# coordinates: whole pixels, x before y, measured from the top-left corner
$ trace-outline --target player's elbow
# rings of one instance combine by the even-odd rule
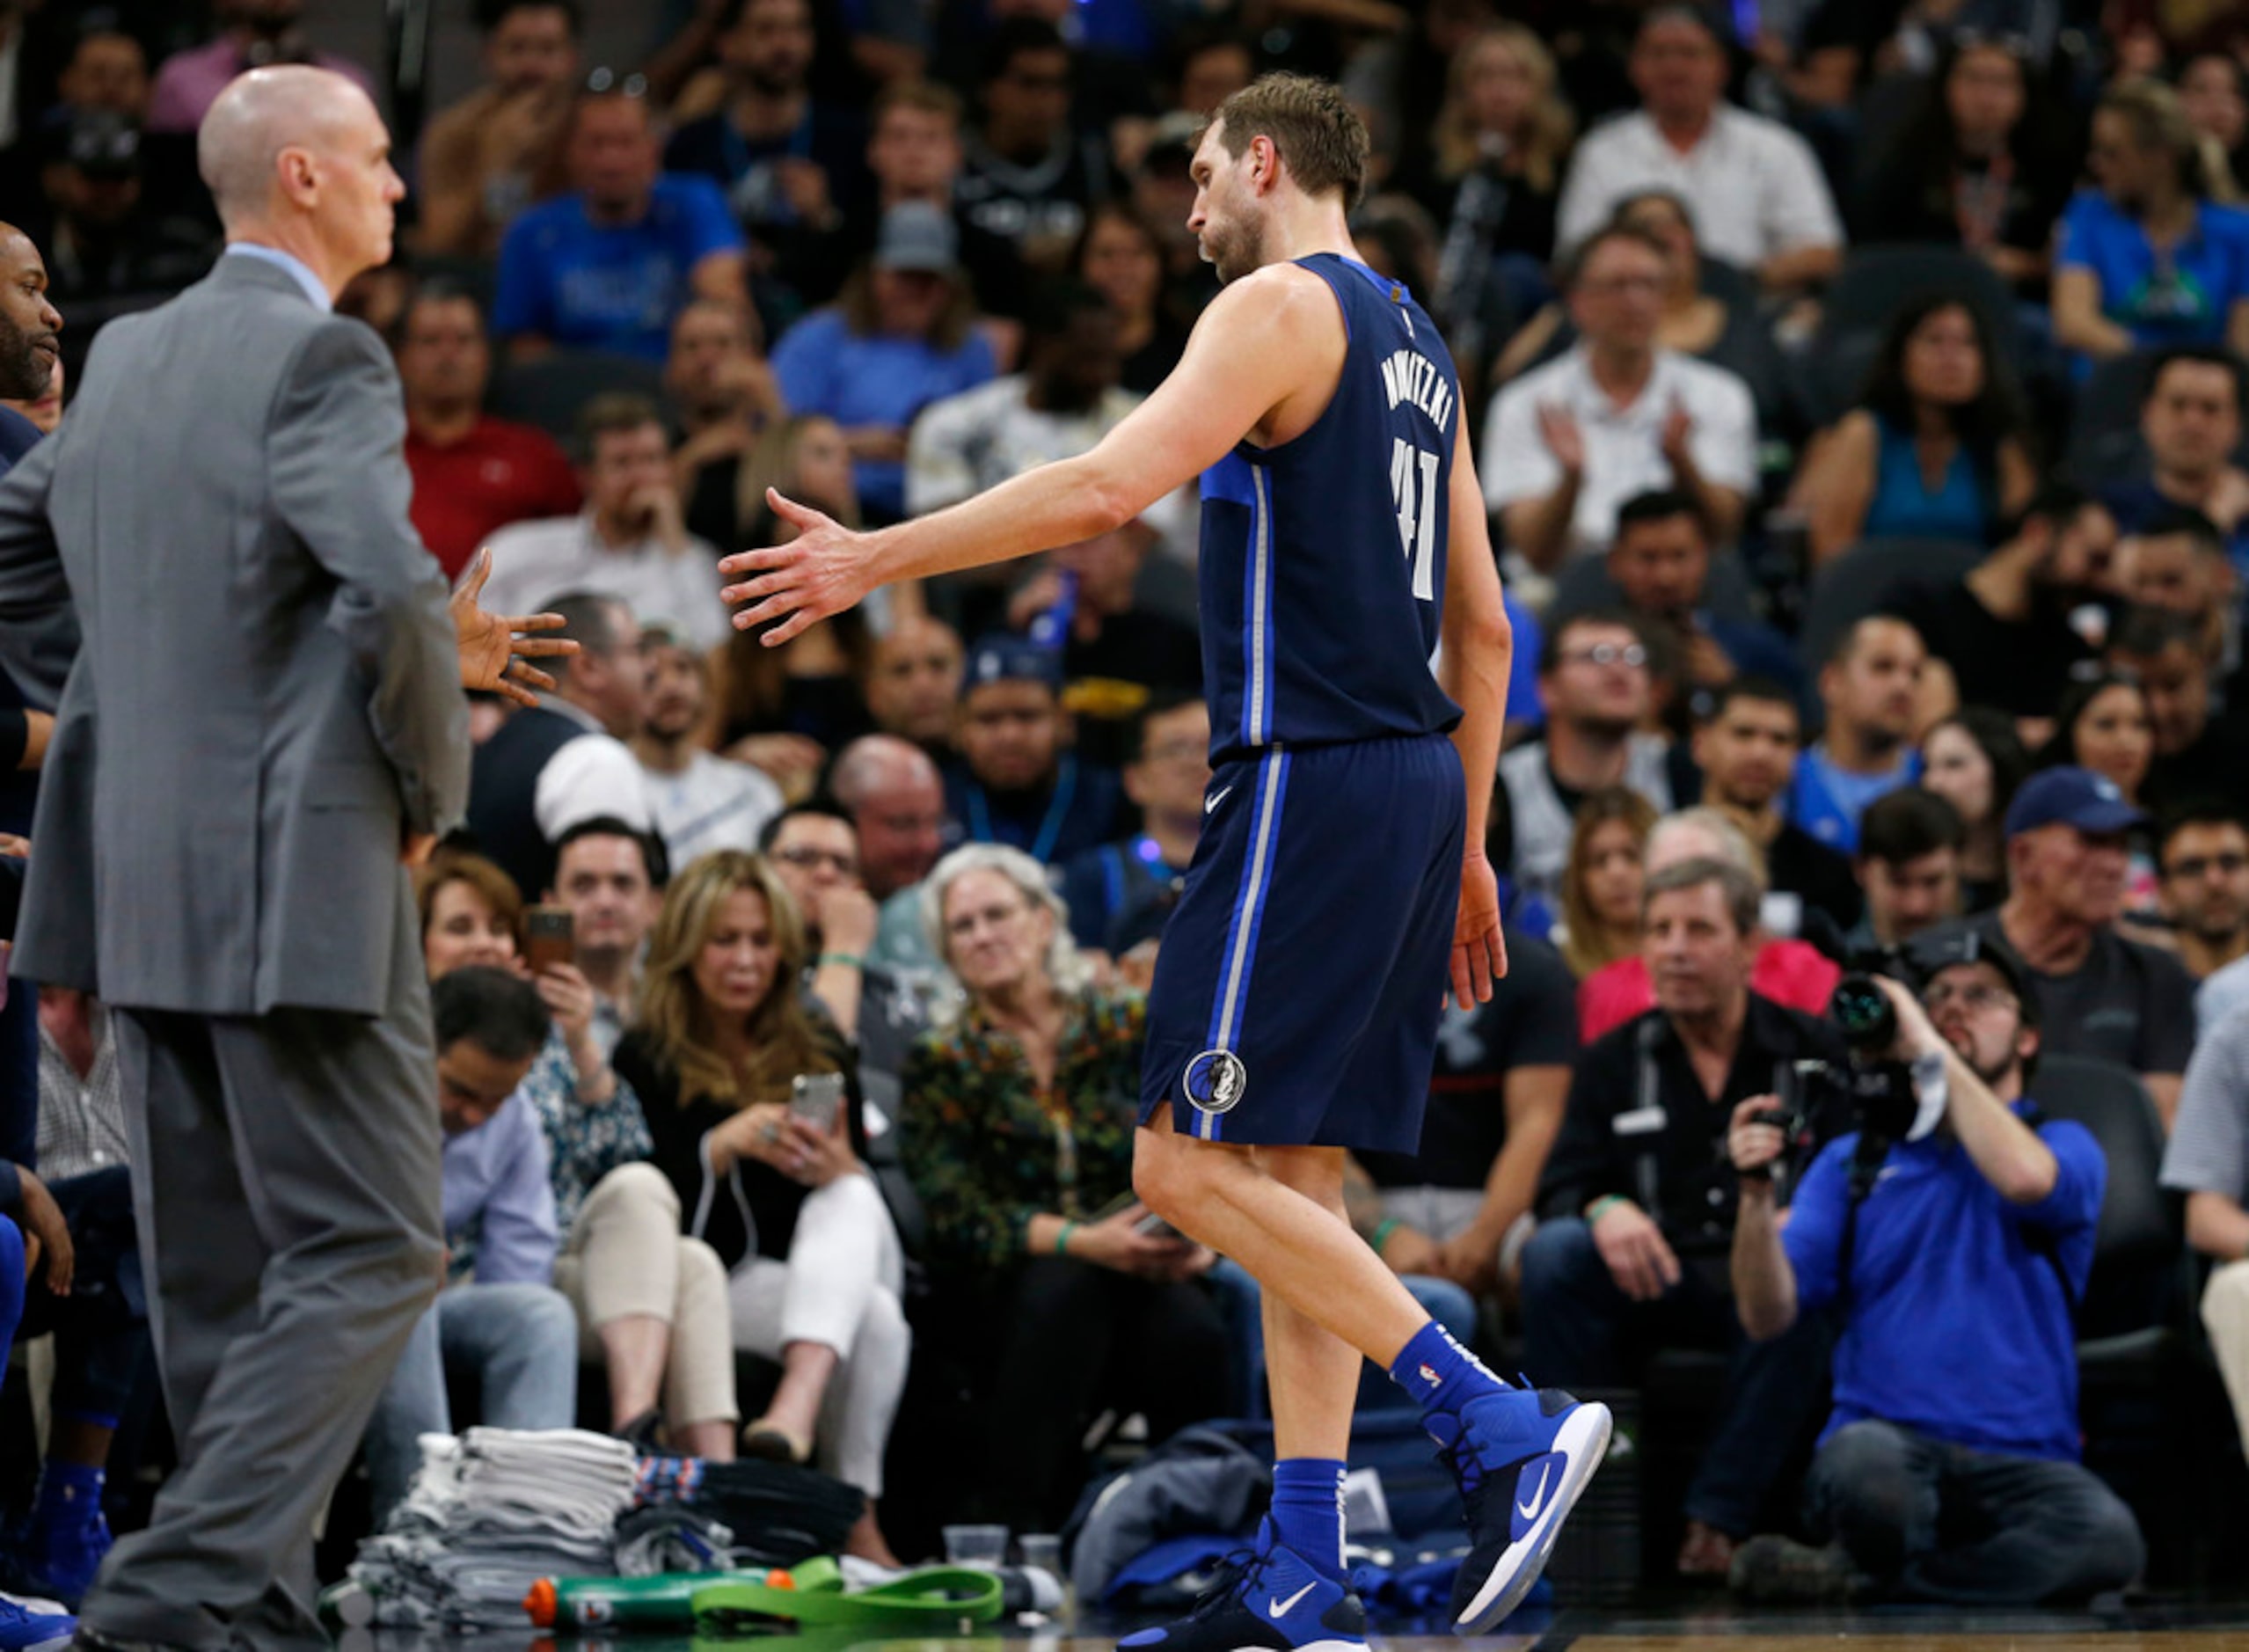
[[[1511,659],[1514,644],[1512,625],[1499,591],[1494,588],[1487,594],[1479,592],[1468,601],[1449,603],[1446,610],[1443,643],[1446,654],[1464,662],[1486,663],[1494,669],[1503,669],[1503,662]]]
[[[1077,531],[1072,543],[1092,539],[1119,530],[1136,519],[1145,504],[1120,479],[1094,471],[1072,488],[1072,496],[1077,507]]]

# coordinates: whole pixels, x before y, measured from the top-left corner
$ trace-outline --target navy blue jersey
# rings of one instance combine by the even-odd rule
[[[1446,575],[1449,494],[1459,408],[1457,375],[1436,326],[1405,289],[1350,259],[1324,252],[1298,260],[1333,290],[1347,332],[1346,362],[1329,406],[1302,435],[1268,450],[1244,442],[1201,476],[1201,596],[1204,669],[1213,723],[1213,764],[1277,746],[1318,745],[1450,731],[1462,714],[1435,683],[1429,662],[1438,641]]]

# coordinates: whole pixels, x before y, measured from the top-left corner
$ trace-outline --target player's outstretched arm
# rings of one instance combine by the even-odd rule
[[[720,561],[720,572],[739,581],[723,589],[739,629],[773,624],[763,640],[776,647],[884,584],[1010,559],[1088,539],[1118,527],[1217,461],[1272,413],[1311,384],[1330,351],[1313,347],[1318,340],[1340,345],[1341,323],[1333,296],[1319,278],[1285,264],[1260,271],[1225,287],[1201,317],[1177,369],[1089,453],[1035,469],[941,512],[892,527],[859,534],[776,493],[768,501],[802,532],[788,545],[737,553]]]
[[[1450,488],[1446,594],[1441,639],[1440,683],[1464,713],[1452,735],[1465,775],[1467,818],[1461,899],[1452,958],[1452,984],[1456,1000],[1464,1009],[1491,998],[1492,982],[1508,970],[1495,875],[1485,855],[1485,836],[1505,716],[1513,644],[1483,501],[1463,420],[1457,428]]]

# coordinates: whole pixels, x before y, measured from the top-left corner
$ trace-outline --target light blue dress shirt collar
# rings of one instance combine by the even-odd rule
[[[303,261],[285,251],[259,244],[236,241],[226,247],[226,253],[252,259],[273,266],[289,274],[316,305],[325,311],[332,311],[333,301],[320,278]]]

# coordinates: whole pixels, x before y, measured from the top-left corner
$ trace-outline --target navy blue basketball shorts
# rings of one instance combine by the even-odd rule
[[[1457,910],[1465,816],[1464,774],[1449,739],[1430,735],[1264,752],[1219,766],[1206,793],[1204,829],[1181,897],[1165,930],[1150,998],[1140,1120],[1145,1125],[1167,1104],[1178,1132],[1226,1144],[1316,1145],[1406,1153],[1418,1151]]]

